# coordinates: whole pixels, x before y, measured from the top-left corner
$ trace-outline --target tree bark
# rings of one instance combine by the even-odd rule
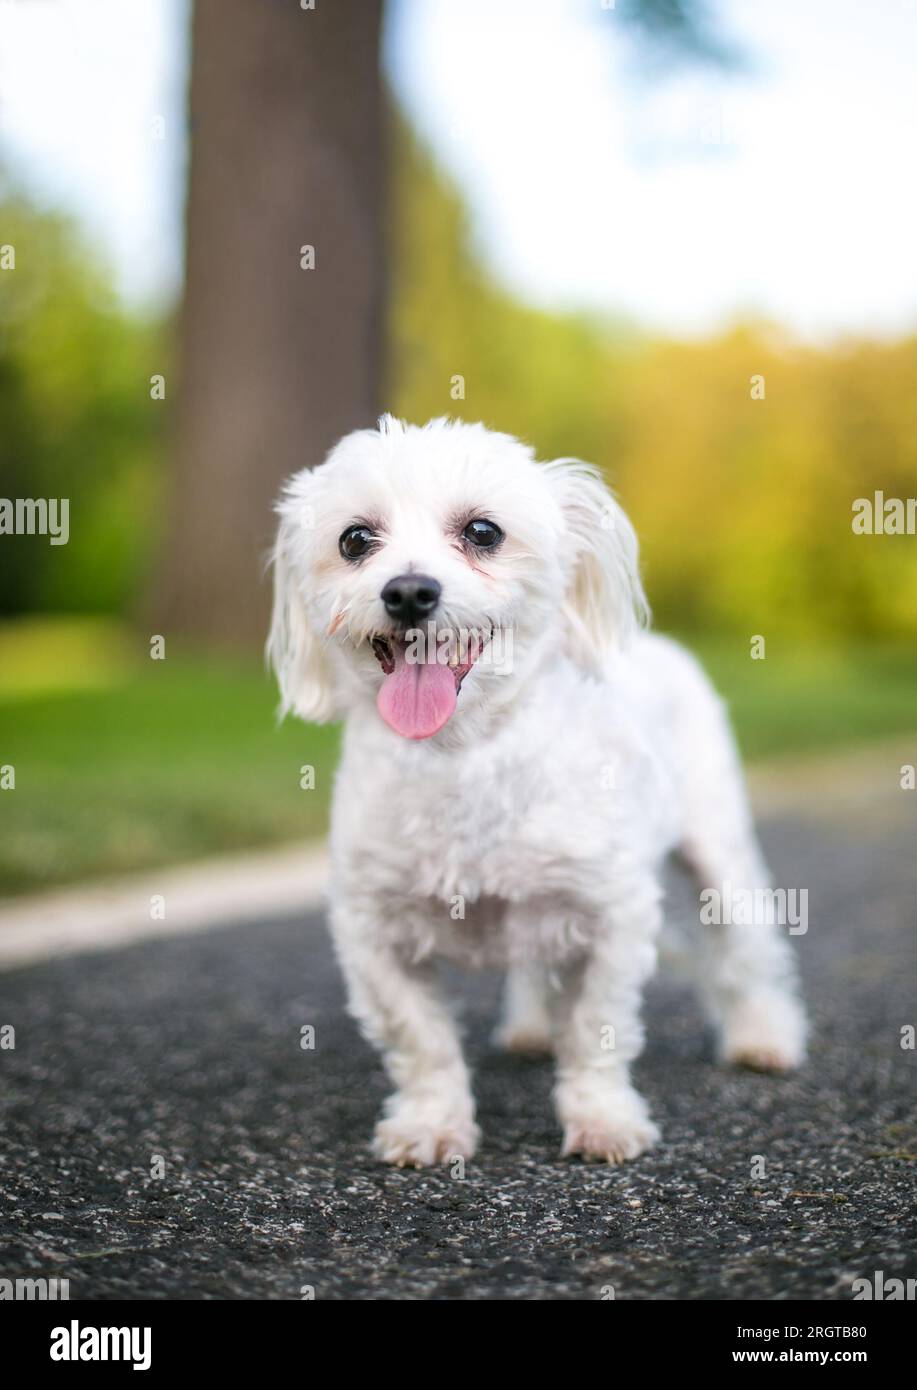
[[[187,213],[186,287],[181,321],[173,499],[163,564],[151,614],[157,632],[180,632],[253,646],[263,641],[270,599],[263,569],[273,530],[272,506],[283,479],[299,467],[318,464],[331,444],[348,429],[373,424],[377,413],[384,269],[382,198],[383,113],[378,59],[382,0],[318,0],[313,11],[292,0],[196,0],[193,20],[190,107],[191,152]],[[301,268],[302,246],[315,247],[315,269]]]

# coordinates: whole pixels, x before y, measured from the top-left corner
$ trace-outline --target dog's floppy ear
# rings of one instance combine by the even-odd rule
[[[272,558],[274,585],[273,609],[270,630],[266,646],[266,655],[277,677],[281,698],[281,716],[291,711],[305,720],[320,723],[335,717],[333,677],[328,658],[309,622],[293,559],[293,550],[299,524],[294,515],[281,509],[281,519]]]
[[[603,481],[598,470],[577,460],[561,459],[547,465],[559,490],[567,531],[571,568],[564,613],[568,631],[570,655],[581,667],[600,674],[613,650],[626,643],[637,627],[645,625],[650,613],[639,575],[637,538],[631,523]]]

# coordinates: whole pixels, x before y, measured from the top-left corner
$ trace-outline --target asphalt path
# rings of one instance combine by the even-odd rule
[[[620,1169],[560,1159],[548,1063],[505,1056],[489,1043],[499,982],[490,976],[457,978],[484,1135],[481,1151],[465,1172],[388,1170],[371,1159],[368,1139],[387,1085],[377,1060],[344,1012],[340,980],[323,923],[316,918],[255,921],[200,935],[151,941],[106,953],[66,957],[0,975],[0,1025],[15,1026],[15,1049],[0,1049],[0,1277],[67,1277],[72,1299],[300,1299],[499,1299],[636,1299],[850,1299],[856,1277],[917,1277],[917,1062],[901,1031],[917,1024],[917,859],[913,820],[861,828],[783,817],[764,826],[765,843],[780,883],[809,889],[809,931],[796,939],[815,1025],[811,1059],[796,1076],[775,1079],[718,1068],[691,992],[677,980],[655,982],[647,1001],[648,1045],[636,1073],[665,1135],[656,1151]],[[675,884],[670,911],[677,917],[691,911],[685,888]],[[303,1026],[315,1028],[315,1049],[301,1047]]]

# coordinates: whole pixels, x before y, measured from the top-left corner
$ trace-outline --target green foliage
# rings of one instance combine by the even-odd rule
[[[70,542],[55,548],[32,537],[0,537],[0,614],[41,611],[122,611],[135,599],[152,543],[159,494],[165,405],[150,399],[149,377],[165,369],[162,329],[132,318],[118,305],[105,274],[72,223],[61,216],[39,211],[13,195],[0,203],[0,243],[15,248],[15,268],[0,271],[0,494],[5,497],[70,498]]]
[[[571,454],[598,462],[621,495],[641,535],[647,585],[659,626],[751,634],[760,630],[837,640],[917,636],[917,538],[910,536],[857,536],[851,531],[852,502],[877,490],[902,498],[917,495],[917,341],[851,343],[824,350],[801,349],[764,324],[745,325],[705,342],[667,343],[585,315],[550,314],[519,302],[488,278],[475,251],[463,201],[402,121],[394,120],[389,357],[386,405],[413,421],[449,413],[521,435],[544,457]],[[159,527],[168,403],[150,400],[149,376],[166,369],[164,327],[137,321],[119,307],[105,276],[69,221],[10,197],[0,209],[0,243],[16,247],[16,268],[0,275],[0,495],[71,498],[71,540],[65,548],[7,535],[0,540],[0,614],[38,611],[129,613],[143,584]],[[764,377],[765,399],[753,399],[751,377]],[[454,378],[463,378],[465,399],[455,397]]]
[[[706,342],[676,343],[650,339],[581,317],[549,314],[519,303],[491,283],[472,253],[461,198],[404,127],[397,125],[393,209],[394,278],[391,300],[391,365],[387,400],[393,412],[415,421],[445,414],[484,422],[527,438],[543,458],[571,454],[598,463],[623,499],[640,533],[649,595],[660,626],[750,634],[764,632],[835,640],[917,636],[917,537],[856,535],[851,528],[853,501],[878,489],[900,498],[917,496],[917,340],[854,343],[820,351],[793,346],[766,324],[745,325]],[[764,399],[753,397],[752,377],[764,377]],[[464,400],[451,395],[455,377],[464,379]]]

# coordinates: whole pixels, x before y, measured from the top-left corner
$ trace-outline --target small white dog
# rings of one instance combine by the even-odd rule
[[[635,632],[646,612],[633,529],[595,470],[574,460],[537,463],[528,446],[481,426],[436,420],[419,429],[384,416],[378,429],[344,437],[320,468],[298,472],[283,494],[275,555],[275,607],[268,647],[286,710],[312,721],[347,719],[332,818],[332,928],[355,1016],[380,1051],[396,1088],[375,1133],[375,1153],[384,1161],[418,1166],[473,1154],[480,1133],[458,1031],[436,984],[436,958],[508,967],[501,1039],[508,1047],[556,1053],[555,1101],[565,1152],[615,1162],[639,1156],[659,1135],[628,1070],[642,1047],[641,992],[656,963],[663,859],[677,849],[703,885],[766,888],[770,879],[752,828],[735,746],[721,705],[695,660],[669,640]],[[789,943],[777,925],[709,927],[697,973],[724,1060],[770,1070],[788,1069],[802,1060],[806,1031]]]

